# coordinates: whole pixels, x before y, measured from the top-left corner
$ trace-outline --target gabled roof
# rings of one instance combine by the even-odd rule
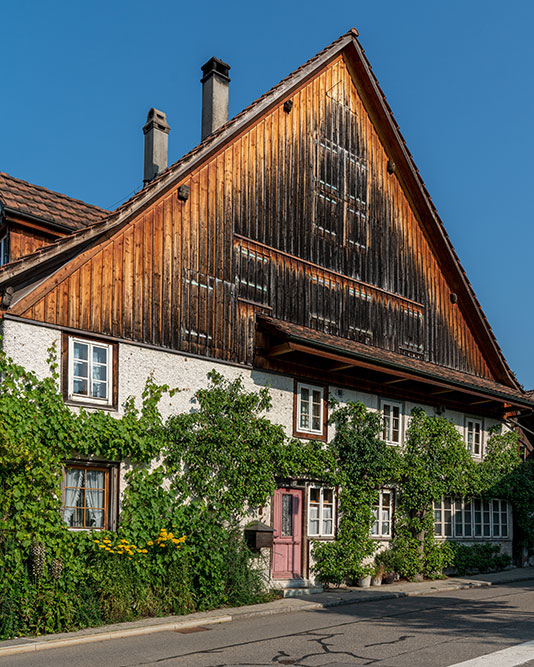
[[[456,292],[471,328],[475,332],[498,381],[520,390],[520,385],[509,368],[432,201],[397,125],[390,108],[357,38],[358,32],[353,28],[304,64],[208,137],[183,157],[164,171],[106,218],[21,260],[7,265],[0,270],[0,288],[28,282],[28,275],[37,266],[43,271],[43,263],[50,263],[50,276],[73,257],[73,253],[99,242],[102,236],[118,230],[142,210],[150,205],[168,190],[177,185],[195,168],[218,151],[271,108],[287,99],[302,85],[333,59],[343,53],[357,78],[359,91],[370,114],[375,120],[381,138],[397,168],[397,176],[409,194],[430,242],[447,276],[452,289]]]
[[[109,212],[96,206],[91,205],[84,202],[13,177],[6,173],[0,172],[0,200],[7,211],[14,212],[25,216],[29,216],[64,227],[68,230],[78,230],[103,219]]]

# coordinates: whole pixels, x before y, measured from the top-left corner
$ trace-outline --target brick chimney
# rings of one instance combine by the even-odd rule
[[[145,137],[144,168],[144,178],[143,180],[145,184],[151,181],[160,173],[167,168],[168,160],[168,136],[170,128],[167,122],[165,113],[154,108],[150,108],[147,117],[147,121],[143,129]]]
[[[227,122],[228,118],[229,85],[230,79],[228,75],[230,66],[217,58],[213,57],[201,67],[204,76],[201,80],[202,86],[202,118],[201,139],[204,139],[222,125]]]

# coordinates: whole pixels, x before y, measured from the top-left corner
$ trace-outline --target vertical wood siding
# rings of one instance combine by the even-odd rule
[[[252,363],[254,348],[254,313],[261,312],[315,329],[486,377],[492,374],[459,306],[451,304],[450,289],[396,175],[387,173],[387,156],[342,57],[338,58],[292,96],[293,108],[286,114],[281,103],[182,182],[191,189],[187,202],[178,201],[175,188],[116,235],[83,265],[22,315],[32,318],[228,360]]]

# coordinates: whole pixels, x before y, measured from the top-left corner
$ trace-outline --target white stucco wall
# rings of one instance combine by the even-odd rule
[[[208,385],[207,373],[214,368],[229,380],[241,377],[247,390],[256,390],[265,386],[271,387],[272,408],[268,415],[270,420],[283,426],[288,436],[293,435],[294,383],[293,377],[279,375],[248,368],[225,364],[213,360],[201,359],[163,350],[152,349],[131,343],[118,343],[118,399],[119,409],[112,412],[118,416],[123,414],[123,405],[128,397],[135,396],[138,407],[141,407],[141,395],[148,376],[152,374],[156,383],[181,390],[172,397],[165,395],[159,406],[164,418],[195,409],[194,392]],[[55,344],[59,354],[61,350],[61,332],[57,329],[36,324],[8,319],[2,322],[3,349],[17,363],[34,372],[40,377],[48,376],[49,371],[46,361],[48,348]],[[370,410],[380,410],[382,397],[350,389],[330,386],[329,391],[343,406],[351,401],[361,401]],[[454,423],[463,437],[465,425],[465,414],[447,409],[442,415]],[[247,519],[258,518],[267,524],[271,522],[270,507],[265,507]],[[402,407],[406,428],[409,422],[409,415],[416,404],[404,400]],[[489,427],[498,424],[496,420],[483,418],[484,446],[487,441]],[[125,486],[124,475],[129,467],[127,462],[122,462],[120,485],[121,493]],[[501,542],[504,551],[511,551],[511,539]],[[261,563],[265,568],[268,561],[266,550],[262,550]],[[433,407],[421,406],[430,415],[436,414]],[[334,430],[330,425],[327,439],[333,438]],[[309,564],[313,570],[313,558],[309,552]]]
[[[283,426],[288,436],[293,434],[294,378],[248,368],[225,364],[212,360],[189,357],[182,354],[140,346],[132,343],[119,343],[118,348],[119,365],[118,410],[114,412],[120,416],[123,412],[123,405],[128,397],[134,396],[139,408],[141,404],[141,395],[148,376],[152,374],[156,383],[181,390],[172,397],[164,395],[160,407],[163,417],[195,409],[194,392],[207,385],[207,373],[214,368],[225,377],[231,380],[241,377],[247,391],[270,386],[273,407],[268,414],[270,420]],[[47,349],[55,344],[59,354],[61,347],[61,331],[37,324],[7,319],[2,322],[3,348],[17,363],[43,377],[48,374]],[[329,391],[343,406],[351,401],[360,401],[370,409],[380,410],[381,397],[376,395],[330,385]],[[442,415],[453,422],[463,437],[465,428],[465,416],[470,413],[466,408],[466,414],[447,409]],[[406,429],[412,409],[421,406],[430,415],[436,414],[433,407],[416,404],[405,400],[401,405]],[[484,445],[487,441],[489,428],[499,422],[495,419],[483,418]],[[327,439],[333,438],[334,430],[330,425]]]

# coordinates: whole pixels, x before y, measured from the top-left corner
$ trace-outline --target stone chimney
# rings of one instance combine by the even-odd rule
[[[230,79],[228,75],[230,66],[217,58],[213,57],[201,67],[204,77],[201,79],[202,87],[202,117],[201,140],[205,138],[229,120],[228,118],[229,83]]]
[[[150,108],[147,117],[147,121],[143,129],[145,137],[144,168],[144,178],[143,180],[145,184],[151,181],[160,173],[167,168],[168,160],[168,136],[170,128],[167,122],[165,113],[154,108]]]

